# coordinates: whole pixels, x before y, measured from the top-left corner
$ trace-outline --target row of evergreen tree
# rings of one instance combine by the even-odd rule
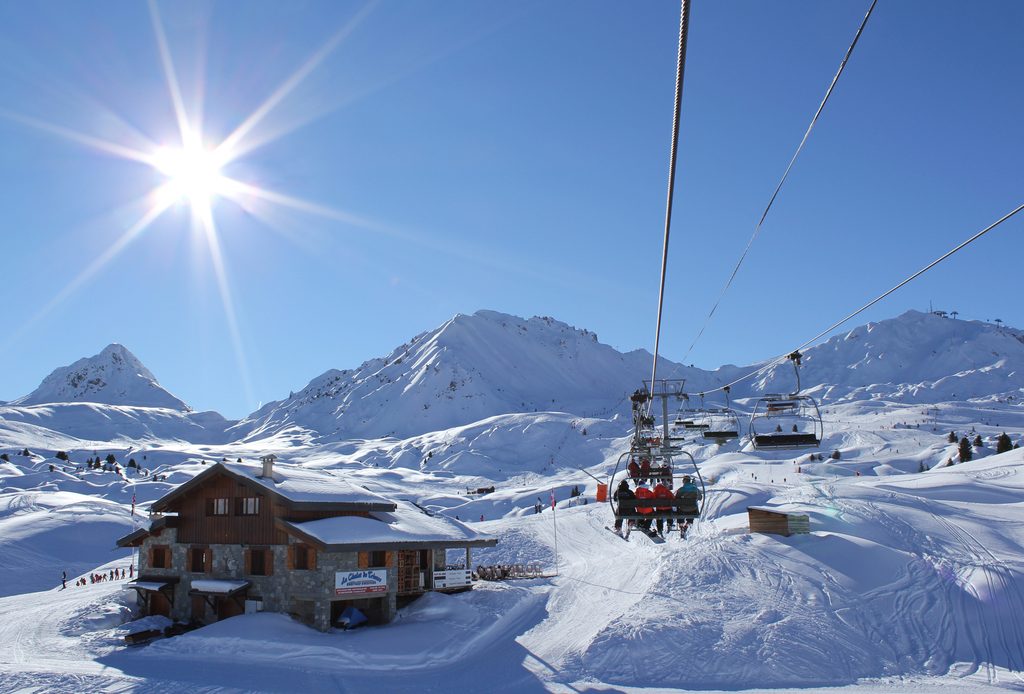
[[[946,440],[950,443],[958,443],[958,454],[961,462],[970,462],[973,458],[973,448],[982,448],[985,444],[980,434],[976,435],[972,442],[966,435],[958,439],[956,432],[951,430]],[[1019,448],[1019,444],[1014,444],[1008,435],[1004,432],[996,439],[996,453],[998,454],[1007,452],[1011,450]]]

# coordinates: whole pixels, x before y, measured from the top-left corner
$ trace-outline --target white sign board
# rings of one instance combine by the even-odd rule
[[[471,584],[471,571],[459,569],[453,570],[435,571],[433,575],[434,589],[467,586]]]
[[[335,595],[384,593],[388,590],[386,569],[367,569],[358,571],[342,572],[336,572],[335,587]]]

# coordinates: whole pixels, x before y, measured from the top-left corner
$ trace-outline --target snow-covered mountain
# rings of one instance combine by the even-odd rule
[[[173,440],[197,443],[218,443],[224,439],[224,430],[231,423],[215,412],[194,412],[186,403],[163,388],[152,373],[127,349],[119,344],[111,344],[95,356],[81,359],[68,366],[56,369],[30,394],[0,406],[0,444],[18,445],[20,441],[46,441],[52,449],[94,448],[106,442],[134,443],[157,440]]]
[[[159,384],[153,374],[124,346],[115,343],[109,345],[96,355],[77,360],[73,364],[55,369],[33,392],[8,404],[14,406],[36,405],[57,403],[86,402],[113,405],[166,408],[187,412],[192,410],[185,402],[170,393]]]
[[[608,418],[628,413],[627,397],[649,373],[651,355],[644,349],[623,353],[599,341],[596,334],[547,317],[521,318],[492,311],[480,311],[472,315],[457,315],[435,330],[419,334],[384,357],[370,360],[352,370],[329,370],[283,400],[273,401],[235,424],[214,413],[193,413],[187,404],[161,387],[152,373],[122,345],[110,345],[98,355],[55,370],[33,393],[0,407],[0,418],[87,441],[175,439],[197,443],[255,442],[287,433],[297,440],[322,442],[389,437],[405,439],[514,413],[565,412],[577,417]],[[1024,385],[1024,331],[910,311],[895,318],[860,326],[805,351],[801,375],[802,386],[824,403],[868,400],[911,403],[933,403],[983,398],[1019,397]],[[689,393],[711,390],[759,367],[726,365],[712,372],[661,360],[660,376],[686,379]],[[733,386],[734,400],[770,392],[791,392],[796,386],[791,364],[781,363],[756,379]],[[15,441],[19,428],[11,429],[10,440]]]
[[[877,399],[916,403],[931,403],[1019,393],[1024,386],[1024,331],[977,321],[956,320],[918,311],[909,311],[897,317],[860,326],[805,351],[801,373],[802,386],[829,401]],[[785,363],[773,368],[750,386],[754,392],[789,392],[796,388],[792,365]]]
[[[598,341],[596,334],[547,317],[521,318],[492,311],[480,311],[472,315],[457,315],[435,330],[417,336],[384,358],[371,360],[352,370],[329,370],[286,399],[270,403],[237,424],[229,432],[240,438],[259,438],[296,426],[336,439],[349,438],[404,437],[475,422],[495,415],[519,412],[561,411],[583,416],[608,416],[628,409],[627,397],[649,373],[651,354],[641,349],[624,354]],[[689,379],[701,389],[739,371],[732,367],[719,375],[662,361],[659,366],[663,374]]]

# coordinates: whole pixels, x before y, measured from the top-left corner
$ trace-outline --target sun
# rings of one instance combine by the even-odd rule
[[[221,172],[223,162],[214,150],[209,150],[198,143],[181,147],[163,147],[153,152],[151,164],[168,179],[163,191],[173,200],[185,200],[195,209],[207,209],[214,199],[225,192],[228,180]]]

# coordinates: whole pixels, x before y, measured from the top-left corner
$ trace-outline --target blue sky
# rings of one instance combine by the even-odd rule
[[[351,368],[460,313],[486,308],[524,316],[549,315],[590,330],[617,349],[652,348],[673,95],[678,5],[671,2],[382,2],[336,2],[161,3],[156,5],[186,109],[210,147],[222,141],[330,40],[337,44],[242,140],[263,144],[230,163],[223,172],[236,180],[316,205],[317,214],[266,202],[245,207],[219,198],[212,208],[236,330],[232,330],[207,238],[192,226],[188,203],[176,203],[88,279],[75,280],[149,209],[139,199],[166,179],[151,165],[102,152],[66,137],[71,132],[133,148],[180,142],[149,6],[141,2],[0,4],[0,184],[4,188],[2,400],[26,394],[52,369],[121,341],[169,388],[195,407],[239,417],[331,368]],[[880,0],[856,52],[730,293],[688,361],[706,368],[770,358],[798,344],[1024,201],[1024,96],[1019,87],[1024,64],[1024,5],[1013,0],[967,3]],[[663,346],[667,357],[681,359],[729,273],[866,11],[868,1],[703,1],[692,10]],[[1015,219],[863,316],[875,320],[929,305],[1024,327],[1019,281],[1024,219]]]

